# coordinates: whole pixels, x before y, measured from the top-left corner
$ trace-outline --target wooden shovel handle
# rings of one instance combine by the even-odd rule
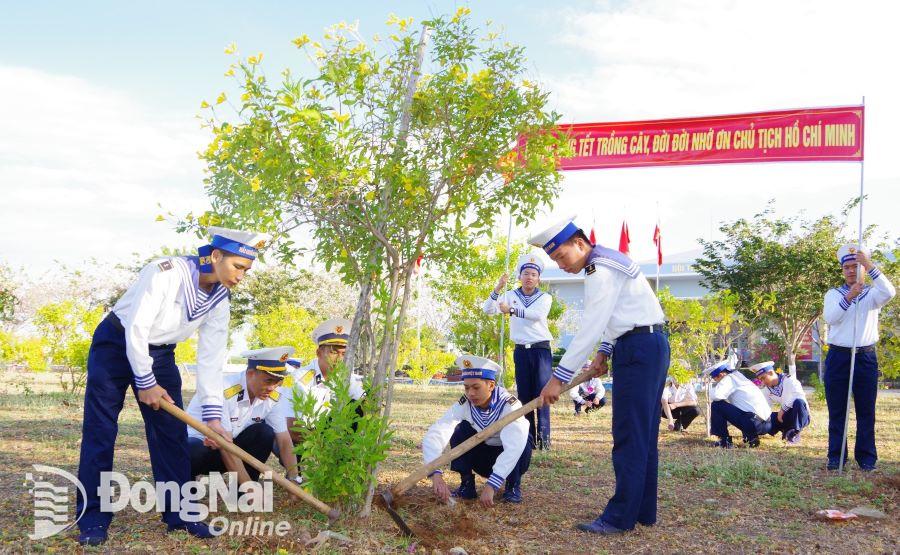
[[[504,416],[494,423],[455,447],[448,452],[421,467],[406,477],[391,490],[394,499],[399,497],[420,480],[428,476],[446,463],[459,457],[498,432],[507,425],[522,416],[542,406],[544,401],[541,397],[537,397],[518,409]],[[583,372],[570,382],[564,386],[560,393],[561,395],[591,378],[592,374],[588,372]]]
[[[332,520],[336,519],[340,514],[338,510],[329,506],[301,488],[300,486],[277,473],[269,466],[260,461],[233,443],[228,441],[208,426],[166,400],[161,398],[160,407],[181,421],[217,443],[220,449],[224,449],[262,473],[269,472],[273,480],[291,493],[327,516]]]

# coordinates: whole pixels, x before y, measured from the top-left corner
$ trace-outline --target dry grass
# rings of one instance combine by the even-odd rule
[[[613,491],[609,407],[578,419],[571,415],[570,405],[562,402],[553,408],[554,452],[537,454],[523,482],[524,503],[515,507],[499,503],[489,511],[465,502],[452,508],[435,503],[424,481],[403,499],[401,513],[426,537],[411,542],[399,536],[388,517],[379,511],[368,519],[345,517],[333,528],[353,539],[349,547],[330,542],[320,547],[318,552],[433,552],[461,546],[471,553],[521,553],[779,552],[880,553],[900,550],[900,535],[896,515],[900,477],[900,397],[883,395],[879,399],[877,432],[880,471],[863,475],[852,465],[843,477],[824,470],[827,418],[823,404],[812,401],[813,422],[800,447],[788,448],[775,439],[765,439],[760,449],[722,452],[707,447],[702,418],[685,434],[661,432],[659,524],[610,539],[587,536],[572,529],[575,523],[594,518]],[[26,537],[33,527],[32,498],[22,482],[34,463],[48,464],[76,472],[80,445],[81,400],[63,396],[51,375],[0,373],[0,485],[0,549],[13,552],[77,551],[74,531],[34,543]],[[158,518],[128,509],[114,519],[109,542],[99,551],[250,552],[302,551],[305,541],[325,527],[324,519],[276,490],[275,513],[261,517],[292,522],[292,529],[284,538],[222,537],[205,543],[181,533],[167,536]],[[397,432],[389,457],[378,479],[383,486],[398,481],[420,464],[419,442],[427,426],[461,394],[459,388],[398,386],[394,419]],[[133,397],[128,399],[121,418],[115,465],[133,480],[150,477],[142,422]],[[814,511],[824,508],[848,509],[862,504],[887,512],[887,520],[834,524],[816,521]],[[452,487],[457,479],[448,473]]]

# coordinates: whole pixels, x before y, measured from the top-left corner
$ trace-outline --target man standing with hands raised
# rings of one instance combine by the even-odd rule
[[[541,395],[545,403],[557,402],[564,383],[571,381],[576,371],[589,356],[594,354],[597,343],[603,341],[589,368],[597,376],[606,374],[610,355],[613,362],[612,417],[613,452],[612,457],[616,480],[616,490],[602,514],[592,522],[577,525],[580,530],[603,535],[617,534],[634,528],[636,522],[648,526],[656,523],[658,454],[657,447],[661,397],[670,357],[668,338],[663,329],[664,314],[653,291],[637,265],[620,252],[590,243],[584,232],[575,225],[572,217],[556,223],[530,238],[528,243],[541,247],[562,270],[573,274],[585,271],[584,311],[580,328]]]

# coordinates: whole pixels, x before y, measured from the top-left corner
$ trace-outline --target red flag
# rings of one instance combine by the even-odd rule
[[[592,245],[596,245],[597,243],[595,234],[595,230],[592,224],[592,227],[590,231],[589,240]]]
[[[654,232],[653,237],[653,241],[657,248],[657,265],[661,266],[663,258],[661,247],[661,232],[659,227],[659,223],[657,223]]]
[[[421,270],[421,266],[423,261],[424,255],[425,254],[420,254],[415,263],[414,274],[417,275]]]
[[[630,237],[628,227],[626,221],[623,220],[622,228],[621,228],[619,245],[618,250],[624,254],[629,255],[630,247],[629,249],[630,241]]]

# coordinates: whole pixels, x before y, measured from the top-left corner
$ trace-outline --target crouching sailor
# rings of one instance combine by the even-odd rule
[[[770,429],[770,408],[759,388],[739,371],[731,371],[727,361],[723,361],[705,370],[715,383],[710,395],[711,402],[710,433],[720,438],[714,445],[723,448],[733,448],[732,440],[728,430],[728,424],[734,425],[741,430],[745,442],[751,447],[759,447],[759,435],[768,433]]]
[[[77,521],[80,529],[79,544],[98,545],[106,541],[113,513],[102,511],[98,489],[102,472],[112,471],[118,417],[123,407],[127,388],[131,385],[143,418],[153,476],[157,483],[173,482],[181,486],[191,478],[185,425],[168,412],[159,410],[162,399],[182,408],[181,378],[174,356],[176,344],[198,333],[196,398],[202,407],[202,419],[211,428],[222,434],[222,367],[225,360],[230,312],[230,290],[241,281],[265,243],[261,234],[211,227],[211,243],[200,248],[197,256],[161,258],[144,267],[138,277],[95,330],[88,356],[82,439],[78,476],[86,494],[78,493],[76,513],[84,515]],[[201,522],[185,522],[175,508],[175,500],[166,494],[162,519],[170,530],[185,530],[197,537],[212,538],[208,525]]]
[[[464,355],[457,359],[456,364],[461,367],[465,393],[443,416],[428,429],[422,443],[424,462],[428,463],[439,457],[448,443],[453,448],[489,426],[507,414],[522,407],[521,403],[495,382],[500,366],[486,358]],[[493,506],[494,495],[505,483],[504,502],[518,503],[522,501],[520,483],[522,475],[529,469],[532,448],[528,439],[528,421],[522,416],[506,426],[500,431],[453,461],[450,468],[460,474],[461,486],[451,494],[462,499],[476,499],[477,495],[474,472],[488,479],[480,494],[480,503],[485,507]],[[439,469],[431,475],[435,495],[442,501],[448,501],[451,493]]]
[[[224,379],[224,398],[222,424],[226,431],[225,437],[258,460],[265,463],[272,451],[274,441],[280,446],[280,456],[288,479],[297,479],[297,463],[286,422],[286,414],[290,411],[291,398],[278,390],[288,374],[284,360],[295,351],[292,347],[277,347],[246,351],[241,356],[248,359],[247,367],[243,372],[227,375]],[[259,479],[259,470],[244,464],[239,458],[219,448],[216,443],[188,426],[188,443],[191,465],[191,473],[194,477],[212,472],[236,472],[240,484]],[[195,395],[186,411],[198,419],[202,413],[201,401]]]
[[[800,431],[810,423],[810,415],[807,401],[801,384],[797,378],[792,376],[776,373],[773,361],[767,361],[750,366],[756,377],[765,387],[764,391],[770,403],[779,405],[779,412],[773,412],[770,419],[771,425],[770,436],[781,431],[782,437],[788,444],[795,445],[800,443]]]

